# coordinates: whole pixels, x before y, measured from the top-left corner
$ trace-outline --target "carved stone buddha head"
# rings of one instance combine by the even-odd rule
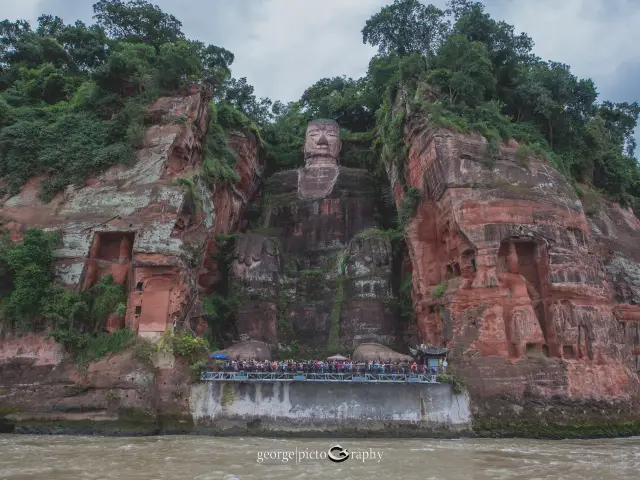
[[[304,147],[304,155],[306,167],[320,165],[337,165],[338,160],[342,146],[340,138],[340,132],[338,124],[333,120],[323,119],[320,119],[309,122],[306,133]]]

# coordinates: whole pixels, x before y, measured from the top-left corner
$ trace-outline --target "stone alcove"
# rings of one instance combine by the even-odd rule
[[[129,287],[129,274],[131,266],[132,253],[135,236],[135,232],[111,231],[105,231],[101,232],[95,232],[87,261],[87,265],[84,278],[83,289],[89,289],[102,278],[107,275],[112,275],[115,283],[124,285],[127,291]]]
[[[539,239],[529,236],[514,235],[503,239],[498,250],[496,262],[496,273],[509,292],[504,307],[505,332],[510,356],[515,357],[536,352],[544,353],[549,351],[548,342],[549,332],[545,309],[546,278],[548,270],[548,264],[545,243]]]

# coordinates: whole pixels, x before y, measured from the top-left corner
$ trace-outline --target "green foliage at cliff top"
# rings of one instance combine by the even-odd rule
[[[634,131],[640,111],[639,103],[599,101],[595,84],[589,79],[578,79],[566,64],[540,59],[533,54],[533,40],[525,33],[516,33],[513,26],[491,18],[481,3],[467,0],[449,0],[446,11],[414,0],[395,0],[370,18],[362,28],[363,41],[377,47],[379,52],[371,59],[367,75],[357,80],[340,77],[322,79],[305,91],[300,100],[285,105],[274,105],[275,122],[265,127],[264,137],[273,144],[269,160],[275,163],[274,169],[299,165],[304,128],[309,117],[335,118],[348,133],[373,131],[376,136],[373,150],[378,154],[368,158],[370,171],[375,171],[385,161],[397,164],[401,175],[406,152],[402,137],[406,119],[424,118],[424,124],[462,132],[477,131],[489,140],[487,162],[492,161],[500,142],[509,138],[515,138],[539,156],[545,157],[570,180],[590,185],[623,204],[640,207],[640,170],[635,155]]]
[[[41,198],[47,202],[59,190],[72,183],[81,184],[88,175],[97,173],[116,163],[129,163],[135,160],[135,150],[142,145],[145,128],[145,107],[160,95],[169,94],[195,82],[212,86],[216,100],[236,102],[253,89],[243,80],[231,79],[229,67],[235,58],[232,53],[220,47],[186,39],[176,18],[144,0],[101,0],[93,5],[96,23],[90,26],[80,21],[68,25],[59,17],[41,15],[35,28],[25,21],[0,20],[0,179],[10,193],[16,193],[28,178],[35,175],[47,175],[41,187]]]
[[[570,180],[589,185],[621,203],[640,206],[640,170],[636,161],[634,133],[640,111],[638,103],[599,101],[595,84],[589,79],[578,79],[566,64],[542,60],[533,54],[533,40],[525,33],[517,33],[511,25],[491,18],[479,1],[450,0],[445,10],[413,0],[395,0],[368,19],[362,30],[363,41],[379,48],[363,78],[355,79],[343,77],[323,78],[306,89],[299,100],[287,103],[256,97],[246,78],[231,79],[230,68],[235,56],[223,48],[184,38],[181,21],[145,0],[99,0],[94,6],[94,25],[78,21],[68,25],[60,18],[42,14],[34,28],[25,21],[0,21],[0,175],[13,193],[32,175],[46,174],[50,177],[41,185],[44,200],[60,189],[116,162],[131,162],[144,134],[144,106],[161,94],[170,93],[196,79],[213,87],[216,103],[224,102],[230,117],[261,138],[270,172],[302,165],[303,136],[309,119],[321,117],[336,119],[343,129],[343,165],[365,168],[384,178],[383,162],[397,164],[402,180],[402,165],[407,153],[402,138],[405,121],[423,117],[425,124],[463,132],[477,131],[489,140],[487,163],[493,162],[500,141],[512,137],[547,159]],[[211,124],[203,175],[213,182],[234,182],[233,160],[223,148],[223,122]]]

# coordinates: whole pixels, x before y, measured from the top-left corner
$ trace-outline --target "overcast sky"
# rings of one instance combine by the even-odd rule
[[[236,58],[232,70],[235,77],[247,77],[249,83],[255,86],[257,95],[285,101],[297,100],[304,90],[321,78],[339,75],[358,77],[364,74],[374,50],[363,43],[360,31],[368,18],[392,0],[155,0],[156,5],[180,19],[187,37],[222,46],[233,52]],[[624,101],[640,101],[640,0],[485,0],[485,5],[494,18],[513,24],[517,31],[527,32],[535,42],[535,53],[543,58],[568,63],[577,76],[591,78],[596,82],[601,100]],[[0,17],[12,19],[23,18],[34,22],[39,14],[48,13],[62,17],[67,24],[79,19],[91,23],[93,0],[0,0]],[[445,0],[424,1],[444,8]]]

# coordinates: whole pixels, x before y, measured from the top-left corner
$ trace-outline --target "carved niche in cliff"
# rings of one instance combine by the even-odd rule
[[[88,289],[105,276],[111,274],[116,284],[123,284],[127,289],[135,232],[130,232],[106,231],[104,232],[95,232],[87,261],[84,280],[83,288]]]
[[[507,296],[503,303],[503,315],[509,355],[515,357],[520,357],[525,353],[534,350],[541,351],[547,342],[543,334],[548,331],[544,308],[543,287],[543,281],[546,277],[547,264],[545,250],[542,244],[531,238],[512,237],[501,242],[497,255],[496,271],[499,284],[507,289]]]
[[[304,167],[276,173],[266,181],[261,210],[262,215],[256,227],[237,241],[236,256],[232,266],[233,284],[241,299],[237,315],[238,333],[271,343],[293,341],[315,348],[373,342],[396,345],[396,329],[393,294],[391,290],[392,254],[390,240],[377,228],[374,192],[370,174],[364,170],[339,166],[341,146],[339,126],[333,120],[314,120],[308,124],[304,145]]]

